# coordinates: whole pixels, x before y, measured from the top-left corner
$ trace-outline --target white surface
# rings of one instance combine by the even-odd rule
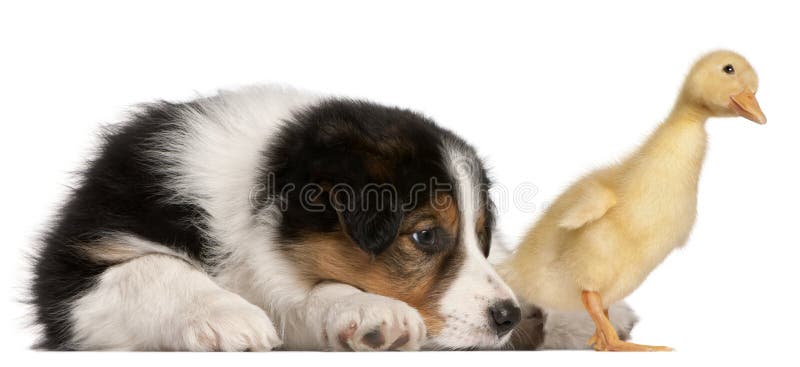
[[[754,1],[711,1],[700,4],[593,3],[553,5],[495,2],[485,4],[401,2],[392,5],[373,2],[268,4],[228,1],[219,3],[138,1],[122,5],[110,2],[27,2],[0,5],[0,144],[2,164],[2,220],[6,254],[2,258],[1,346],[13,352],[4,359],[27,358],[41,363],[92,361],[96,364],[176,363],[189,358],[206,365],[219,365],[223,359],[276,363],[324,359],[333,363],[397,363],[471,361],[488,364],[503,359],[516,364],[545,361],[669,364],[726,358],[742,362],[787,360],[778,354],[793,349],[797,336],[799,302],[796,297],[800,243],[797,232],[799,136],[800,54],[795,41],[800,29],[794,5],[769,5]],[[636,341],[669,345],[679,349],[674,354],[613,356],[588,353],[485,353],[438,355],[429,353],[404,356],[302,355],[285,354],[236,356],[75,354],[67,356],[26,352],[33,336],[23,329],[25,309],[17,302],[26,275],[24,253],[65,192],[70,170],[75,170],[92,149],[100,123],[119,121],[130,105],[159,98],[179,101],[220,88],[259,82],[280,82],[329,93],[336,93],[419,109],[472,142],[489,161],[497,182],[510,189],[535,185],[534,210],[504,209],[499,217],[502,231],[513,241],[537,218],[541,208],[577,176],[630,150],[664,117],[691,62],[703,52],[720,47],[735,49],[749,58],[761,77],[760,101],[769,121],[764,127],[739,118],[709,121],[710,147],[701,181],[698,222],[687,248],[672,255],[629,300],[643,320],[634,332]]]

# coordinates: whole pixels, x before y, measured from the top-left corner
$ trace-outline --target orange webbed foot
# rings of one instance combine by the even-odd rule
[[[595,324],[596,328],[594,335],[589,339],[588,344],[592,346],[596,351],[624,351],[635,352],[639,351],[643,352],[670,351],[674,349],[663,346],[653,346],[637,344],[623,341],[620,339],[609,319],[607,309],[603,309],[599,293],[590,291],[582,291],[582,299],[585,307]]]
[[[654,346],[637,344],[623,341],[619,341],[612,343],[607,343],[603,345],[604,349],[598,349],[596,344],[595,346],[595,350],[604,351],[637,352],[663,352],[672,351],[673,349],[669,347],[663,346]]]
[[[586,344],[592,347],[597,351],[601,351],[606,350],[607,346],[606,347],[605,339],[599,330],[595,330],[595,332]]]
[[[672,351],[672,348],[664,346],[654,346],[637,344],[620,340],[614,340],[608,343],[605,336],[598,330],[596,330],[593,336],[589,340],[587,344],[593,347],[594,350],[599,351],[609,351],[632,352],[649,352]]]

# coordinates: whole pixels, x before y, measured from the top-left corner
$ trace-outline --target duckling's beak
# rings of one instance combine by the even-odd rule
[[[754,95],[754,93],[748,90],[744,90],[744,91],[736,95],[730,97],[731,101],[729,105],[730,108],[735,111],[741,116],[762,125],[766,123],[766,118],[759,105]]]

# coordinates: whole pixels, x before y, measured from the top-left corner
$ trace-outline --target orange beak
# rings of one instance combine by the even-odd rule
[[[746,90],[738,94],[730,97],[731,101],[729,107],[735,111],[741,116],[762,125],[766,123],[766,118],[759,105],[752,91]]]

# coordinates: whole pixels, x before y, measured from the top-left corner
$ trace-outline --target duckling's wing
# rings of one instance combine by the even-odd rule
[[[595,180],[588,180],[578,184],[574,195],[569,199],[571,202],[561,217],[559,223],[559,227],[569,230],[574,230],[582,227],[588,223],[595,221],[603,217],[617,202],[617,198],[614,192],[610,188]]]

